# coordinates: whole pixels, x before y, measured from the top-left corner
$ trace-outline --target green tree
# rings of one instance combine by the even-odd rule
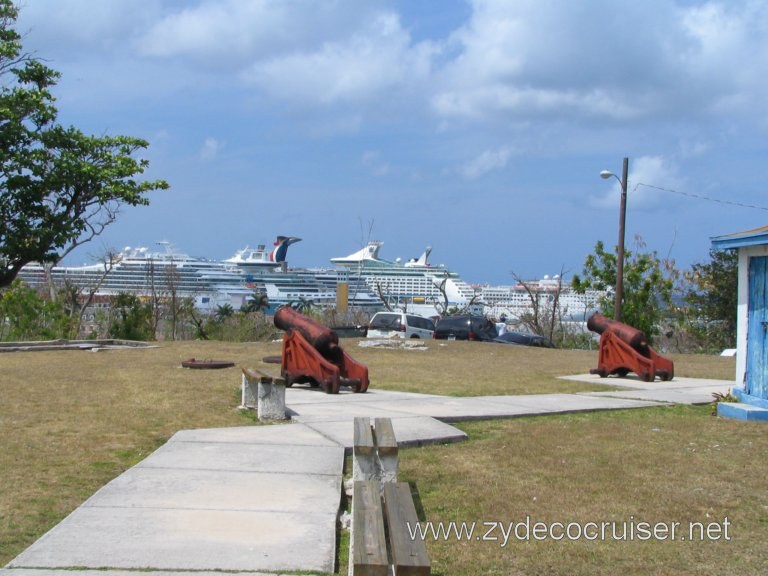
[[[225,303],[217,306],[215,313],[215,319],[218,321],[222,321],[233,316],[235,311],[231,304]]]
[[[306,315],[310,315],[313,311],[315,306],[313,300],[304,297],[300,297],[297,302],[293,302],[290,304],[292,308],[301,313]]]
[[[710,262],[692,264],[691,271],[685,274],[685,280],[688,287],[684,297],[687,306],[688,329],[704,351],[711,352],[735,346],[736,340],[738,286],[738,252],[731,250],[710,250]]]
[[[622,306],[622,322],[643,331],[650,340],[659,333],[659,325],[665,308],[670,305],[673,288],[673,282],[666,270],[665,264],[660,260],[655,252],[644,252],[645,246],[640,238],[636,238],[637,249],[635,251],[625,250],[624,277],[624,296]],[[607,290],[615,286],[617,275],[617,257],[615,253],[606,251],[602,241],[597,241],[594,253],[586,257],[582,276],[574,275],[572,282],[573,289],[579,293],[583,293],[588,289]],[[608,317],[613,318],[614,292],[610,292],[600,300],[601,312]]]
[[[57,111],[51,90],[61,75],[22,51],[21,37],[14,27],[19,12],[11,0],[0,0],[0,287],[9,285],[24,265],[33,261],[56,262],[73,249],[97,236],[115,220],[122,205],[148,205],[147,193],[152,190],[169,188],[165,180],[139,181],[134,178],[146,170],[149,161],[133,158],[134,154],[148,146],[146,140],[125,136],[89,136],[74,127],[65,127],[57,123]]]
[[[20,340],[49,339],[66,337],[68,332],[69,320],[61,305],[55,302],[43,300],[36,291],[17,279],[4,289],[0,290],[0,340]]]
[[[269,302],[267,294],[256,291],[254,291],[253,294],[241,308],[241,313],[248,314],[255,312],[259,312],[268,308],[269,306]]]
[[[151,302],[144,303],[136,295],[121,293],[113,300],[113,315],[108,332],[112,338],[141,341],[154,340],[153,321],[153,312]]]

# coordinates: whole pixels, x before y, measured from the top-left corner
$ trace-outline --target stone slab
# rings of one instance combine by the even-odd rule
[[[74,570],[58,568],[0,568],[0,576],[136,576],[136,572],[132,570]],[[176,571],[172,572],[164,572],[157,570],[141,571],[141,576],[221,576],[221,572],[207,572],[205,571],[193,572]],[[248,576],[289,576],[285,574],[278,574],[274,572],[248,572]]]
[[[343,388],[338,394],[327,394],[320,389],[297,384],[286,389],[286,403],[291,405],[308,404],[331,404],[342,403],[346,404],[358,402],[369,403],[399,398],[403,399],[412,398],[442,398],[443,396],[430,394],[407,392],[392,391],[376,389],[374,384],[364,393],[354,393]]]
[[[710,404],[713,400],[712,394],[715,392],[723,392],[728,391],[716,386],[694,388],[689,387],[673,389],[645,390],[633,390],[606,392],[600,392],[582,393],[586,396],[596,396],[606,398],[623,398],[635,400],[644,400],[668,403],[697,405],[702,404]]]
[[[389,402],[382,401],[375,403],[367,403],[357,402],[348,404],[342,403],[314,404],[305,404],[291,407],[293,420],[305,424],[321,421],[351,420],[357,416],[380,417],[389,417],[393,418],[412,415],[406,409],[400,410]]]
[[[447,422],[505,417],[530,413],[531,409],[522,405],[515,406],[514,401],[505,404],[495,401],[482,400],[477,397],[444,397],[435,399],[395,399],[385,402],[376,403],[379,408],[403,415],[413,415],[428,416]]]
[[[165,444],[136,466],[144,468],[167,468],[181,470],[197,469],[202,470],[219,470],[249,472],[276,472],[298,474],[315,474],[338,475],[343,465],[343,448],[337,446],[273,445],[269,444],[257,445],[204,442],[186,442],[174,441]]]
[[[392,417],[392,423],[399,446],[404,447],[455,442],[465,440],[468,436],[464,432],[448,424],[430,417],[422,416]],[[316,421],[308,424],[321,434],[351,449],[353,442],[353,435],[352,420],[343,419],[335,421]]]
[[[608,398],[592,397],[588,394],[543,394],[511,397],[482,397],[483,400],[504,405],[508,402],[515,407],[522,406],[526,407],[530,414],[561,413],[566,413],[584,411],[625,409],[638,408],[653,406],[659,404],[654,401],[640,400],[621,398]]]
[[[207,442],[241,444],[270,445],[319,446],[334,446],[333,442],[320,436],[314,431],[299,423],[293,422],[287,422],[271,425],[250,426],[213,429],[199,429],[179,431],[170,438],[169,442]]]
[[[680,377],[676,376],[670,381],[664,381],[656,380],[653,382],[645,382],[641,380],[634,374],[630,374],[626,377],[622,377],[610,376],[602,379],[598,375],[588,374],[560,376],[559,379],[573,381],[616,387],[649,390],[664,390],[694,387],[693,388],[709,386],[715,386],[726,389],[735,386],[735,380],[724,380],[697,378]]]
[[[10,563],[8,568],[108,568],[178,570],[291,571],[298,570],[333,572],[335,549],[335,510],[332,516],[305,511],[299,513],[263,512],[220,510],[179,510],[140,508],[108,508],[80,507]]]
[[[545,395],[469,397],[443,397],[431,399],[395,399],[377,403],[370,413],[362,413],[363,405],[355,407],[361,409],[360,415],[402,417],[410,415],[427,416],[446,422],[493,419],[542,414],[614,409],[637,408],[656,405],[656,402],[618,398],[604,398],[592,397],[575,394],[549,394]],[[318,417],[312,409],[305,422],[313,425],[320,421],[342,421],[337,412],[326,418]],[[304,422],[305,415],[300,414],[295,417]]]
[[[94,494],[81,506],[97,508],[146,508],[184,510],[210,510],[300,512],[307,510],[321,511],[334,515],[338,507],[341,491],[341,475],[291,474],[268,472],[231,472],[204,470],[181,470],[134,467],[113,480]]]

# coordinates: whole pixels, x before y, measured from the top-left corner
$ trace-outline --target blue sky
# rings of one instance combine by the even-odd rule
[[[613,247],[617,240],[619,183],[598,177],[606,168],[620,175],[623,156],[630,157],[627,244],[640,234],[648,248],[675,259],[681,268],[708,259],[709,237],[766,225],[768,211],[703,200],[699,196],[768,208],[768,3],[761,1],[587,0],[580,2],[541,0],[141,0],[26,0],[18,23],[26,47],[64,75],[55,92],[62,122],[95,134],[124,134],[148,139],[149,178],[166,178],[172,189],[151,194],[151,206],[125,210],[116,224],[69,260],[80,263],[105,250],[169,240],[189,254],[222,259],[248,244],[270,243],[280,234],[304,238],[288,251],[291,266],[326,266],[330,258],[353,253],[370,238],[385,241],[380,255],[390,259],[416,257],[430,244],[433,264],[445,263],[471,282],[512,283],[511,271],[527,279],[560,272],[577,273],[598,239]]]

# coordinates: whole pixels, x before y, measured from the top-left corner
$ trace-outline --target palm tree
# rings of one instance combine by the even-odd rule
[[[292,307],[297,311],[303,314],[310,314],[314,306],[314,302],[312,300],[302,297],[300,297],[297,303],[291,303],[291,307]]]
[[[225,302],[225,304],[217,306],[215,317],[217,321],[221,322],[230,317],[235,313],[234,309],[231,304]]]
[[[256,292],[254,291],[253,295],[246,303],[241,309],[242,312],[248,314],[246,313],[257,312],[263,310],[269,307],[269,303],[267,295],[264,293]]]

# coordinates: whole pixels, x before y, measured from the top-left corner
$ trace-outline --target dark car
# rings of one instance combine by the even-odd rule
[[[494,343],[495,342],[519,345],[550,348],[555,348],[555,345],[548,339],[542,336],[532,334],[516,332],[507,332],[493,339]]]
[[[433,339],[463,340],[486,341],[491,341],[498,336],[495,324],[483,316],[469,315],[457,315],[455,316],[449,316],[439,319],[435,326],[435,330],[433,334]]]

